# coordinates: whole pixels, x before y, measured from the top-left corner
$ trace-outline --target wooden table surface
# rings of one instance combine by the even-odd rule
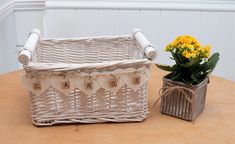
[[[145,144],[159,143],[170,144],[224,144],[235,144],[235,83],[218,77],[212,76],[208,88],[206,106],[203,112],[196,120],[196,124],[161,114],[159,108],[160,102],[155,107],[151,107],[155,100],[159,97],[158,92],[162,84],[162,78],[166,73],[153,66],[151,68],[151,78],[149,84],[149,103],[150,113],[148,117],[145,121],[136,123],[112,123],[90,124],[74,124],[60,125],[48,127],[36,127],[31,123],[30,110],[30,101],[29,96],[20,83],[20,77],[23,72],[22,70],[9,73],[0,76],[0,144],[53,144],[72,144],[79,143],[102,144],[110,143],[119,144],[125,144],[123,143],[134,144],[138,143]]]

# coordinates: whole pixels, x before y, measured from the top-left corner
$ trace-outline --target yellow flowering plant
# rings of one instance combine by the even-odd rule
[[[179,36],[173,41],[165,47],[165,51],[171,53],[172,57],[171,57],[175,62],[174,66],[169,66],[157,64],[156,65],[160,68],[167,71],[171,71],[170,77],[169,77],[171,80],[184,82],[184,83],[192,85],[198,84],[204,80],[214,69],[219,59],[219,53],[214,53],[214,54],[210,56],[210,52],[211,46],[207,45],[203,47],[193,36],[187,35],[182,35],[184,36]]]

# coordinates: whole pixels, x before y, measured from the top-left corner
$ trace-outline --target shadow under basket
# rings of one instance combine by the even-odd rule
[[[182,82],[174,81],[168,78],[169,76],[170,75],[166,75],[163,79],[163,90],[160,109],[161,109],[161,113],[165,114],[182,119],[186,120],[191,121],[195,120],[203,110],[205,106],[206,95],[207,89],[207,84],[209,80],[209,78],[207,78],[200,83],[196,85],[189,85]],[[166,91],[168,90],[168,92],[171,88],[171,92],[167,93]]]

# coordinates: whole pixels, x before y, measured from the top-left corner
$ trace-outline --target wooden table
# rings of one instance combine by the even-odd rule
[[[170,144],[216,144],[235,144],[235,83],[218,77],[212,76],[208,88],[207,98],[205,110],[203,112],[196,120],[195,124],[182,120],[161,114],[159,108],[160,102],[154,107],[150,107],[159,96],[158,91],[162,84],[162,78],[166,73],[153,66],[151,69],[151,79],[149,83],[149,99],[150,115],[145,121],[137,123],[113,123],[91,124],[72,124],[38,128],[31,123],[30,112],[30,101],[29,96],[20,83],[20,76],[23,72],[22,70],[9,73],[0,76],[0,144],[47,144],[70,144],[81,143],[104,144],[114,143],[119,144],[125,144],[123,143],[134,144],[138,143],[145,144],[159,143]]]

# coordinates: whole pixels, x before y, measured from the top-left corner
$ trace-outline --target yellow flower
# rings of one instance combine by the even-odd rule
[[[200,43],[196,41],[194,45],[196,49],[201,47],[201,44]]]
[[[169,51],[170,52],[173,48],[171,44],[169,44],[165,47],[165,51]]]
[[[200,46],[197,50],[197,52],[199,55],[205,52],[205,49],[201,47]]]
[[[184,43],[185,42],[185,38],[184,37],[180,37],[180,39],[178,40],[180,43]]]
[[[196,57],[196,53],[191,53],[191,58],[195,58]]]
[[[188,52],[187,51],[183,51],[182,54],[185,58],[186,56],[186,55]]]
[[[193,50],[192,53],[192,58],[194,58],[198,56],[198,55],[197,51]]]
[[[202,47],[200,43],[199,43],[195,37],[188,35],[181,35],[183,36],[178,36],[169,44],[165,47],[165,51],[180,54],[184,57],[188,59],[193,58],[199,57],[202,58],[208,58],[210,55],[210,51],[211,47],[208,45],[207,45],[204,47]]]
[[[210,45],[206,45],[204,48],[206,52],[210,53],[211,46]]]
[[[188,58],[190,58],[192,55],[189,53],[187,53],[185,57]]]
[[[197,51],[195,50],[193,50],[192,53],[197,53]]]
[[[209,58],[210,54],[211,53],[205,53],[204,56],[205,58]]]
[[[194,48],[194,46],[190,44],[188,44],[187,47],[188,48],[191,50],[195,49]]]
[[[188,44],[191,44],[193,40],[191,39],[193,38],[188,37],[190,38],[186,38],[185,42]]]
[[[187,51],[183,51],[182,55],[187,58],[190,58],[191,56],[191,54]]]
[[[172,42],[172,46],[177,47],[179,43],[179,41],[176,41],[176,40]]]

